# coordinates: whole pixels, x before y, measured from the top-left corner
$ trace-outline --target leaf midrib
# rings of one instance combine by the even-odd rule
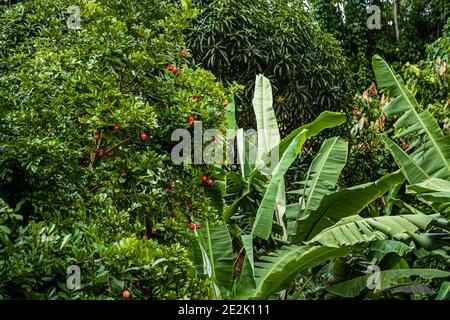
[[[422,127],[425,131],[435,147],[444,164],[446,165],[448,171],[450,171],[450,163],[447,163],[446,159],[444,155],[438,146],[437,142],[436,141],[431,133],[421,118],[419,114],[414,106],[408,97],[409,96],[405,93],[406,87],[400,83],[395,75],[389,65],[384,61],[384,62],[388,67],[389,71],[393,77],[395,82],[400,90],[403,96],[405,97],[408,104],[412,110],[414,114],[419,121]]]
[[[329,157],[330,154],[334,147],[337,143],[338,139],[335,139],[335,140],[330,147],[324,155],[326,155],[319,170],[317,175],[316,174],[316,179],[314,179],[314,183],[308,195],[307,203],[305,208],[305,212],[307,212],[309,208],[312,195],[313,195],[320,177],[321,177],[323,173],[323,169],[328,161]],[[305,188],[306,190],[307,183],[306,181]]]

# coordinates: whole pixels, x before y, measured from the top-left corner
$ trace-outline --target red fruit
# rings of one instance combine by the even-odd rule
[[[168,65],[170,66],[167,66],[167,70],[172,71],[174,67],[172,65]]]
[[[226,103],[224,103],[223,106],[226,107],[229,105]]]
[[[105,153],[104,149],[103,148],[99,150],[98,155],[99,157],[103,157]]]
[[[117,125],[114,127],[114,131],[117,132],[119,132],[121,128],[121,126]]]
[[[192,230],[197,229],[201,229],[201,226],[199,225],[193,224],[195,223],[190,223],[190,229]]]
[[[353,109],[353,111],[352,112],[355,117],[359,116],[360,113],[359,112],[357,109]]]
[[[123,296],[125,299],[129,299],[131,297],[131,293],[127,290],[124,290],[123,292]]]
[[[207,177],[206,176],[202,176],[202,183],[205,184],[206,184],[207,180]]]
[[[189,116],[188,121],[188,123],[192,125],[194,122],[194,118],[191,116]]]
[[[192,100],[196,101],[197,100],[199,99],[199,96],[192,96],[192,98],[191,96]]]
[[[125,120],[125,123],[128,124],[129,122],[129,120]]]
[[[181,54],[184,58],[187,54],[187,51],[185,50],[181,50]]]
[[[145,141],[146,140],[148,139],[147,134],[145,133],[141,133],[140,138]]]
[[[214,180],[210,179],[208,181],[209,186],[212,186],[213,185],[213,181]]]
[[[143,239],[147,239],[145,240],[149,239],[149,236],[146,234],[144,234],[143,237]]]
[[[172,71],[175,75],[176,74],[178,70],[175,66],[174,68],[173,66]]]
[[[94,137],[95,140],[99,140],[100,138],[100,133],[99,132],[95,132]]]
[[[157,234],[157,230],[156,229],[152,229],[152,231],[151,231],[153,235]]]

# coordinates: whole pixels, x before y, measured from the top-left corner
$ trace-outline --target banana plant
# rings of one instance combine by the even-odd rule
[[[430,207],[435,211],[447,216],[450,214],[450,181],[440,179],[436,178],[432,178],[416,184],[407,186],[406,193],[412,194],[416,196],[419,200],[423,202]]]
[[[229,250],[226,257],[207,252],[218,250],[224,245],[219,242],[216,247],[214,238],[227,239],[227,249],[231,246],[230,228],[221,226],[222,238],[205,234],[206,241],[199,239],[198,244],[204,254],[197,254],[198,263],[217,286],[217,290],[222,296],[243,299],[267,299],[286,289],[299,274],[308,273],[312,268],[362,252],[369,253],[378,259],[389,258],[391,253],[401,257],[419,250],[437,249],[424,241],[431,239],[448,240],[449,221],[443,215],[448,214],[449,187],[446,172],[446,163],[439,153],[447,155],[448,149],[444,138],[435,139],[439,134],[435,127],[431,132],[421,129],[413,130],[409,127],[402,131],[420,135],[428,148],[432,148],[433,164],[427,150],[416,144],[416,150],[409,154],[400,149],[388,137],[382,137],[390,149],[394,150],[393,155],[400,167],[399,171],[386,175],[376,181],[348,188],[336,189],[336,184],[347,157],[348,143],[337,137],[326,140],[311,164],[301,188],[292,192],[299,195],[299,202],[286,206],[284,213],[288,222],[287,227],[290,236],[283,246],[260,257],[255,256],[256,237],[267,241],[273,231],[273,223],[280,197],[280,192],[284,174],[297,156],[302,145],[307,138],[341,122],[340,114],[323,114],[313,123],[299,127],[281,141],[274,137],[263,136],[264,152],[258,152],[258,161],[253,167],[241,168],[242,175],[230,175],[235,182],[245,186],[241,194],[228,208],[227,220],[237,213],[250,196],[252,188],[260,193],[258,204],[252,226],[247,230],[241,230],[239,241],[243,247],[235,259],[243,258],[239,276],[235,276],[230,290],[229,277],[222,277],[210,269],[218,265],[210,261],[227,261],[226,275],[232,272]],[[381,291],[395,292],[413,288],[402,281],[414,275],[426,279],[448,277],[450,273],[441,270],[411,269],[403,262],[396,265],[397,270],[382,270],[382,276],[385,280]],[[365,289],[368,276],[361,276],[327,287],[328,292],[345,297],[358,295]],[[365,217],[360,213],[377,199],[387,194],[391,205],[387,215]],[[406,179],[410,185],[406,187],[406,192],[416,196],[431,208],[431,212],[422,212],[396,198]],[[397,104],[412,103],[398,76],[393,82],[399,89],[391,89],[391,94],[397,93]],[[279,152],[280,160],[270,174],[261,170],[266,164],[265,159],[272,152]],[[262,77],[254,93],[260,102],[265,92],[271,92]],[[430,123],[430,117],[408,109],[406,119],[418,116],[424,124]],[[275,120],[272,112],[259,112],[258,119],[265,124]],[[393,214],[392,206],[400,203],[412,214]],[[267,109],[271,102],[267,103],[254,103]],[[447,294],[448,288],[443,285],[441,297]],[[404,124],[399,118],[397,128],[404,128]],[[251,143],[243,139],[240,144]],[[241,157],[249,157],[244,152]],[[424,163],[423,156],[429,161]],[[221,279],[227,279],[223,284]]]
[[[388,118],[397,117],[394,126],[397,132],[396,137],[401,138],[406,137],[410,139],[408,154],[402,150],[385,135],[383,139],[398,165],[404,173],[410,183],[417,183],[432,177],[446,180],[450,180],[450,136],[444,134],[437,122],[428,110],[419,111],[420,107],[412,93],[407,89],[402,79],[399,75],[395,74],[391,67],[379,56],[375,55],[372,60],[372,64],[378,85],[380,89],[385,91],[391,101],[384,106],[383,110]]]
[[[193,250],[194,260],[197,271],[200,276],[209,278],[213,285],[217,297],[227,297],[231,291],[233,280],[233,260],[232,241],[226,225],[210,226],[207,221],[203,229],[194,230],[198,241],[194,242]]]
[[[296,234],[292,238],[292,242],[297,243],[308,240],[315,236],[323,230],[335,224],[340,220],[346,217],[356,215],[362,211],[371,203],[385,194],[391,187],[404,181],[404,178],[400,171],[392,174],[388,174],[376,181],[348,188],[344,188],[327,194],[322,196],[319,204],[315,210],[311,210],[296,221],[298,226]]]
[[[302,144],[310,137],[318,134],[325,129],[340,125],[346,121],[345,114],[333,112],[324,112],[313,122],[299,127],[284,139],[280,139],[277,122],[273,108],[272,91],[269,80],[261,75],[257,75],[255,83],[255,90],[253,102],[253,106],[257,121],[257,141],[253,142],[250,138],[244,136],[242,128],[237,131],[237,143],[238,155],[241,165],[241,176],[234,172],[229,174],[227,178],[231,182],[227,189],[229,199],[231,195],[234,199],[223,211],[222,217],[226,222],[241,209],[247,214],[255,217],[252,227],[252,234],[265,240],[269,238],[272,228],[273,217],[282,230],[282,239],[287,240],[287,231],[284,224],[286,207],[286,201],[284,175],[301,150]],[[256,151],[256,157],[252,160],[252,151]],[[255,203],[261,202],[262,206],[256,207]],[[272,165],[271,170],[267,170],[268,165]]]
[[[413,287],[410,293],[414,293],[414,288],[421,287],[419,283],[411,283],[410,277],[413,276],[419,277],[423,279],[446,278],[450,277],[450,272],[433,269],[396,269],[392,270],[381,271],[376,275],[372,275],[370,274],[354,278],[350,280],[342,282],[327,288],[327,291],[340,296],[348,298],[352,298],[362,293],[362,291],[367,289],[367,284],[370,280],[371,277],[376,278],[374,294],[376,294],[391,288],[395,285],[403,281],[407,281],[408,285]]]
[[[197,248],[196,264],[206,272],[201,273],[209,276],[218,287],[217,291],[224,297],[243,299],[266,299],[280,291],[286,289],[296,276],[300,273],[334,259],[347,256],[352,252],[363,249],[365,244],[371,243],[371,250],[385,252],[395,252],[403,254],[412,251],[410,247],[404,245],[401,241],[411,238],[412,235],[428,229],[432,223],[441,223],[439,214],[427,215],[417,215],[391,216],[372,218],[363,218],[357,215],[345,218],[329,228],[325,229],[309,241],[300,245],[287,245],[267,255],[260,257],[258,261],[254,260],[252,235],[243,235],[243,241],[246,254],[244,263],[239,277],[234,280],[234,287],[230,290],[230,274],[234,271],[230,252],[231,238],[226,226],[222,224],[219,229],[206,228],[201,234],[202,238],[197,243],[198,247],[203,247],[204,254]],[[447,277],[450,273],[440,272],[438,276]],[[354,280],[359,285],[361,280]],[[406,272],[404,276],[413,274]],[[426,271],[423,277],[427,277]]]

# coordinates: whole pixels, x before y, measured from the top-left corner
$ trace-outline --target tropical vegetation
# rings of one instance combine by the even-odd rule
[[[0,3],[0,299],[102,299],[147,300],[151,299],[410,300],[450,300],[450,85],[450,7],[437,1],[368,1],[158,0],[46,0],[18,1]],[[381,11],[382,30],[367,30],[367,6],[378,5]],[[207,150],[225,154],[208,162]],[[176,150],[190,153],[175,161]]]

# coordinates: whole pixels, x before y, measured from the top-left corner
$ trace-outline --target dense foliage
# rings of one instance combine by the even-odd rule
[[[172,131],[177,128],[192,128],[189,117],[203,122],[205,126],[220,125],[221,113],[228,93],[210,72],[192,66],[181,33],[198,11],[186,3],[161,6],[159,1],[105,1],[98,2],[46,1],[26,2],[1,8],[0,17],[0,187],[0,196],[21,220],[15,228],[4,229],[0,251],[2,258],[0,296],[65,297],[61,292],[66,268],[71,264],[96,266],[90,275],[83,273],[85,289],[79,296],[86,297],[120,297],[122,288],[130,286],[129,278],[140,278],[147,291],[143,296],[152,298],[196,297],[195,276],[186,277],[189,267],[188,252],[180,246],[190,243],[189,223],[213,214],[201,186],[195,181],[202,176],[199,170],[186,170],[173,164],[170,158]],[[71,4],[81,7],[80,30],[71,30],[66,22],[71,15],[65,11]],[[154,262],[161,258],[168,261],[159,263],[161,270],[149,270],[145,261]],[[60,253],[56,261],[54,255],[64,239],[70,247]],[[152,240],[140,240],[144,235]]]
[[[0,299],[413,299],[450,299],[450,59],[450,6],[438,1],[369,1],[159,0],[36,0],[0,2]],[[201,122],[203,130],[214,129],[229,136],[205,137],[197,147],[236,148],[215,164],[174,163],[175,129],[184,129],[191,143]],[[367,5],[380,5],[383,25],[382,30],[367,30]],[[398,6],[399,40],[391,23],[394,4]],[[246,133],[245,129],[257,128],[256,137]],[[81,286],[73,286],[78,269]]]
[[[230,83],[236,81],[245,86],[244,92],[238,96],[238,105],[244,108],[243,116],[237,120],[247,127],[255,127],[254,118],[250,104],[253,94],[255,76],[261,73],[270,79],[274,87],[274,106],[276,114],[281,123],[280,129],[283,136],[297,127],[297,123],[310,122],[323,110],[346,111],[351,98],[352,82],[347,60],[343,55],[338,42],[328,34],[321,31],[313,22],[306,12],[302,1],[224,0],[205,1],[201,0],[197,3],[201,9],[201,13],[188,34],[188,43],[192,49],[193,58],[215,74],[222,80]]]
[[[370,84],[373,75],[370,65],[370,59],[373,54],[381,54],[398,69],[407,62],[417,61],[425,57],[426,44],[431,42],[441,36],[447,20],[450,16],[450,5],[449,1],[431,0],[396,0],[392,1],[384,0],[311,0],[313,14],[323,30],[329,32],[341,42],[346,56],[349,58],[356,81],[361,90]],[[380,8],[381,21],[381,29],[367,29],[367,21],[373,12],[367,13],[366,9],[374,4]],[[398,35],[397,39],[394,15],[397,19]],[[397,7],[396,16],[394,12],[394,2]]]
[[[279,165],[269,175],[262,172],[263,165],[255,165],[248,174],[244,168],[241,179],[244,186],[237,195],[234,186],[229,193],[235,195],[235,201],[224,209],[223,218],[230,225],[209,226],[203,231],[198,231],[199,239],[195,248],[197,264],[203,267],[203,274],[214,283],[218,297],[263,299],[282,297],[293,299],[386,298],[403,299],[405,295],[415,299],[437,294],[438,300],[448,296],[448,283],[444,281],[450,277],[449,217],[450,211],[450,135],[444,133],[428,110],[419,111],[417,103],[402,81],[381,57],[374,55],[373,66],[379,86],[387,96],[388,101],[382,109],[388,118],[396,117],[394,135],[403,141],[404,151],[385,134],[380,136],[400,170],[386,174],[375,182],[335,190],[335,186],[347,159],[348,144],[339,137],[327,139],[310,165],[306,179],[300,182],[300,189],[295,191],[300,200],[286,205],[284,187],[280,179],[297,156],[306,139],[325,129],[342,123],[338,114],[323,113],[312,123],[301,126],[284,139],[271,145],[264,139],[262,147],[265,152],[279,148],[281,156]],[[267,126],[277,125],[272,116],[271,91],[266,78],[257,77],[254,104],[255,114],[265,116],[256,120]],[[248,209],[249,198],[260,205],[254,210]],[[239,273],[233,277],[234,259],[239,262]],[[380,198],[384,201],[382,208],[374,203]],[[377,278],[373,278],[370,270],[377,270]],[[416,201],[407,201],[409,195],[416,197]],[[206,264],[215,269],[206,273]]]

